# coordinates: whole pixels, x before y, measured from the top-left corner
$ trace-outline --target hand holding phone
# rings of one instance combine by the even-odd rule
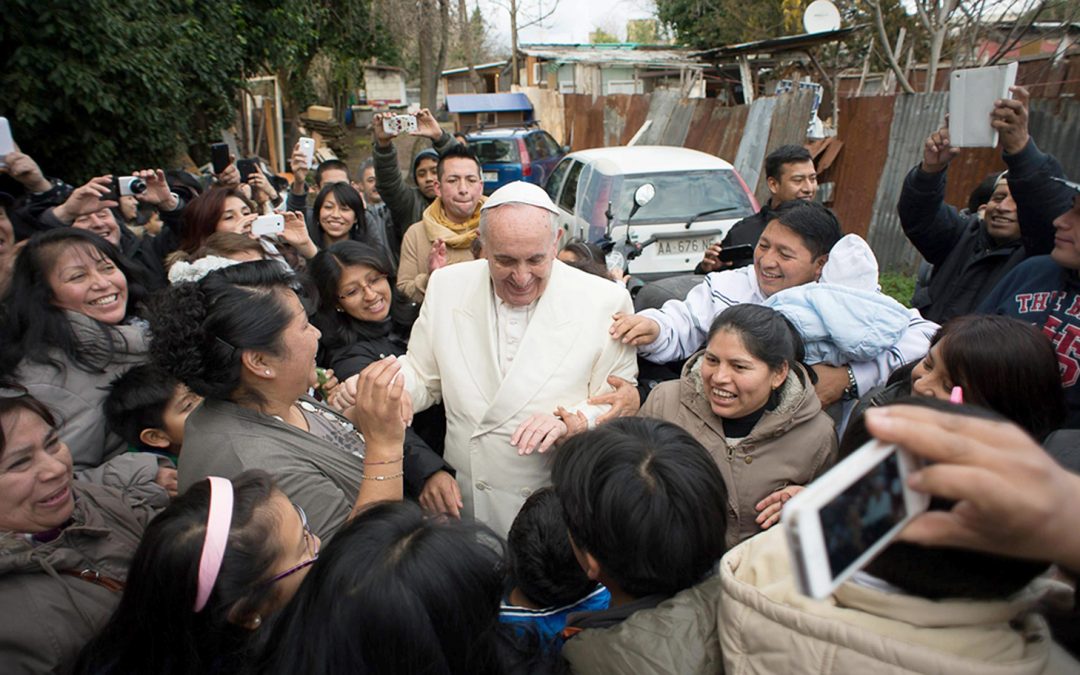
[[[4,117],[0,117],[0,167],[6,167],[6,163],[2,159],[16,150],[15,145],[8,120]]]
[[[395,115],[383,118],[383,127],[386,134],[393,136],[417,131],[417,119],[412,115]]]
[[[315,149],[315,142],[313,138],[307,137],[300,137],[298,143],[299,150],[304,156],[307,162],[306,167],[310,169],[313,164]]]
[[[272,236],[281,234],[284,230],[284,217],[280,214],[271,214],[257,217],[253,222],[251,228],[251,233],[253,237]]]
[[[222,174],[231,162],[229,147],[226,143],[215,143],[210,146],[212,162],[213,174]]]
[[[718,256],[719,262],[733,262],[753,258],[754,246],[747,244],[731,246],[722,248]]]
[[[802,594],[819,599],[825,598],[893,541],[908,522],[927,509],[930,498],[907,487],[907,477],[921,466],[919,460],[898,446],[873,440],[861,447],[788,501],[783,507],[782,516],[797,587]]]

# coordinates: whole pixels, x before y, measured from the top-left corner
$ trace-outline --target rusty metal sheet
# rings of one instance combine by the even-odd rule
[[[720,133],[720,138],[713,153],[729,162],[734,163],[746,127],[750,106],[723,107],[718,105],[713,111],[712,126]]]
[[[777,97],[764,97],[756,100],[751,104],[744,130],[736,155],[735,168],[761,201],[758,185],[764,183],[763,163],[770,134],[770,130],[773,119],[773,113],[777,103]]]
[[[902,230],[896,208],[904,177],[911,168],[921,161],[924,141],[942,123],[947,107],[948,92],[935,92],[927,94],[903,95],[895,97],[895,108],[890,131],[886,161],[874,200],[873,212],[867,239],[876,254],[881,270],[914,270],[920,260],[917,252],[907,239]]]
[[[641,127],[648,118],[648,114],[650,105],[650,95],[633,95],[630,99],[626,117],[623,135],[619,140],[619,145],[625,145]]]
[[[684,147],[694,149],[711,154],[715,154],[713,147],[719,135],[712,124],[712,117],[715,107],[720,103],[715,99],[700,99],[697,104],[690,121],[684,142]]]
[[[652,125],[639,140],[638,145],[661,145],[670,119],[677,104],[679,97],[677,92],[661,90],[652,92],[650,99],[650,105],[647,118],[652,121]]]
[[[1032,100],[1030,105],[1029,130],[1040,149],[1055,156],[1062,166],[1066,176],[1073,180],[1080,180],[1080,105],[1080,101],[1066,99]],[[1080,59],[1077,59],[1077,75],[1080,76]]]
[[[884,168],[892,121],[895,96],[876,96],[875,97],[841,98],[839,112],[838,137],[845,145],[827,174],[823,179],[834,184],[832,207],[846,233],[855,233],[866,239],[873,212],[874,197]]]
[[[701,99],[680,98],[676,92],[672,91],[675,101],[670,114],[667,118],[667,123],[660,140],[660,144],[668,146],[683,147],[696,106]]]

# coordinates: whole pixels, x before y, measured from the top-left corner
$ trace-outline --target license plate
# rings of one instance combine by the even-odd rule
[[[657,242],[657,255],[681,255],[699,253],[703,254],[708,247],[712,242],[711,237],[701,238],[671,239],[663,240]]]
[[[499,179],[498,172],[492,171],[483,171],[483,178],[484,182],[497,182]]]

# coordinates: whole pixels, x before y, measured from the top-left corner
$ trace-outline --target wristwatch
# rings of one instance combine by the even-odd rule
[[[853,371],[851,367],[847,366],[848,385],[843,392],[842,396],[842,400],[847,401],[857,399],[859,395],[858,390],[858,385]]]

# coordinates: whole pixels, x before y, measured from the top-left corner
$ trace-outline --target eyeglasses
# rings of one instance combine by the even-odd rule
[[[318,560],[319,554],[319,544],[316,544],[313,552],[312,549],[312,542],[316,541],[314,535],[311,533],[305,511],[299,505],[293,504],[301,519],[307,550],[311,555],[310,559],[300,563],[272,577],[260,585],[265,586],[269,586],[310,566]]]
[[[380,286],[387,281],[389,275],[382,274],[369,278],[366,282],[358,283],[346,293],[338,296],[341,299],[353,296],[359,292],[365,295],[370,291],[374,291]]]

